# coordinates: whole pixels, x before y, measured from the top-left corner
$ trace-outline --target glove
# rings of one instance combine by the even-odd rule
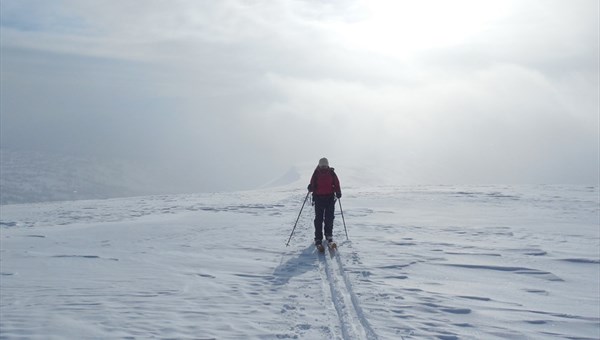
[[[341,192],[338,192],[335,194],[338,199],[342,197],[342,196]]]
[[[307,188],[308,191],[311,192],[313,191],[312,184],[309,184]]]

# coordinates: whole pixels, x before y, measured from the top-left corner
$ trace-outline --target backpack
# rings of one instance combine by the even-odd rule
[[[335,173],[334,168],[330,168],[323,170],[317,168],[314,172],[311,181],[310,185],[314,195],[331,195],[335,193],[340,191],[339,186],[339,180]]]

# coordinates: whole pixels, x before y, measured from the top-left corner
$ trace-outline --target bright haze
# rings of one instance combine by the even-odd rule
[[[152,172],[161,184],[188,191],[231,190],[259,187],[300,164],[314,165],[325,155],[341,175],[346,167],[369,169],[369,176],[396,176],[397,183],[471,184],[519,184],[526,183],[599,184],[599,4],[597,0],[441,1],[232,1],[89,1],[1,0],[1,145],[3,150],[131,162],[139,172]]]

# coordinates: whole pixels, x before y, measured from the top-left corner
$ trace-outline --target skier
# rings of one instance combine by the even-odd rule
[[[336,246],[332,238],[334,213],[336,197],[339,199],[342,195],[339,180],[333,169],[335,168],[330,168],[327,158],[321,158],[308,186],[308,191],[313,193],[313,200],[315,207],[315,218],[314,222],[315,230],[315,244],[322,252],[323,228],[324,226],[324,235],[330,247],[335,248]]]

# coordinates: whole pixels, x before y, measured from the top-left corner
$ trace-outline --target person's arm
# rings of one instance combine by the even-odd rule
[[[313,193],[316,188],[316,171],[312,174],[311,180],[307,188],[308,191]]]
[[[340,183],[337,174],[334,173],[333,179],[334,183],[334,190],[337,198],[341,198],[342,194],[341,191]]]

